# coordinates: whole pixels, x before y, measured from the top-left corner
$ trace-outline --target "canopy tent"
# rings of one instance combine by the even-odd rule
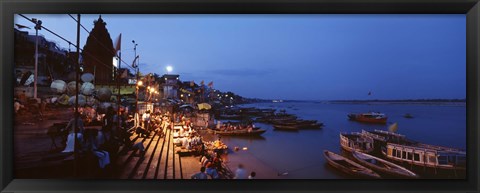
[[[211,109],[211,105],[207,103],[201,103],[197,105],[199,109],[199,110],[203,110],[203,109],[207,110]]]

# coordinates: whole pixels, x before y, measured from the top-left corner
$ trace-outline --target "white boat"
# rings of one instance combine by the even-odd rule
[[[342,148],[350,152],[354,151],[352,150],[368,153],[373,151],[374,149],[374,140],[370,137],[360,134],[362,133],[355,132],[351,132],[353,133],[341,133],[340,136],[340,144]]]
[[[456,170],[466,170],[466,152],[458,149],[432,145],[424,144],[419,143],[410,145],[406,144],[387,143],[386,147],[382,148],[382,154],[388,158],[388,159],[412,165],[439,169]]]
[[[418,178],[419,176],[413,172],[403,167],[385,160],[376,157],[371,155],[356,151],[353,151],[352,154],[355,159],[361,164],[377,172],[387,174],[391,176],[393,176],[403,178]]]
[[[324,155],[330,165],[338,169],[343,172],[359,177],[374,178],[381,178],[381,176],[375,172],[359,164],[355,163],[355,162],[340,155],[334,153],[327,150],[324,150]]]

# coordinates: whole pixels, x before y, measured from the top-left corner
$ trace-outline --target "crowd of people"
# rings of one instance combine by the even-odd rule
[[[84,155],[93,155],[98,158],[99,167],[103,169],[110,163],[110,159],[118,154],[121,146],[124,146],[123,150],[134,149],[138,150],[140,155],[144,155],[145,149],[141,142],[135,143],[129,139],[132,134],[131,129],[134,125],[133,121],[129,118],[125,112],[121,112],[119,117],[113,107],[108,107],[107,112],[101,116],[101,120],[90,120],[87,128],[85,123],[87,118],[85,111],[79,111],[74,113],[74,118],[73,116],[67,125],[61,132],[67,133],[67,137],[65,149],[62,151],[65,153],[70,153],[76,151]],[[76,135],[77,140],[74,139]]]
[[[194,129],[193,124],[190,119],[191,114],[179,112],[177,113],[171,113],[167,111],[163,113],[159,112],[152,113],[148,110],[141,114],[130,114],[127,109],[121,107],[119,115],[117,111],[111,106],[101,113],[94,107],[80,107],[78,111],[74,111],[73,115],[64,128],[59,131],[62,137],[64,146],[63,153],[70,153],[77,152],[79,155],[96,159],[98,168],[104,169],[110,165],[112,159],[131,150],[138,151],[137,156],[145,156],[145,148],[142,142],[134,143],[131,139],[132,134],[136,134],[141,138],[149,138],[152,133],[164,138],[167,129],[172,129],[172,134],[174,138],[174,143],[178,144],[184,149],[196,152],[199,156],[201,165],[200,172],[192,175],[191,179],[211,179],[230,178],[234,176],[235,179],[254,179],[256,174],[253,171],[248,177],[245,173],[242,165],[234,174],[222,165],[222,160],[219,152],[214,151],[215,148],[209,148],[215,142],[204,142],[201,135]],[[33,103],[29,103],[23,93],[16,97],[14,101],[14,109],[16,114],[32,113],[40,120],[44,119],[48,102],[45,98]],[[228,124],[217,125],[217,129],[227,130],[244,129],[252,130],[255,125],[251,124],[243,126],[226,123]],[[122,151],[119,151],[122,146]]]
[[[255,129],[255,125],[253,123],[245,124],[235,124],[231,122],[223,123],[221,121],[217,121],[216,130],[227,131],[242,130],[246,130],[250,132]]]
[[[199,172],[192,175],[190,179],[220,179],[219,172],[227,172],[223,170],[225,170],[226,169],[221,166],[221,162],[219,157],[216,157],[213,159],[202,156],[201,161],[202,166],[201,167]],[[238,167],[235,172],[233,179],[256,179],[256,172],[252,171],[248,176],[247,172],[244,167],[243,164],[239,164]]]

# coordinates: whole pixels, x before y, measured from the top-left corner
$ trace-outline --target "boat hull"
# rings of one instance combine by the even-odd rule
[[[355,151],[353,151],[352,154],[353,156],[358,162],[366,167],[371,169],[377,172],[391,176],[401,178],[410,178],[414,179],[419,177],[418,175],[411,171],[403,167],[398,165],[379,158],[363,153]]]
[[[217,134],[224,136],[244,136],[242,137],[249,136],[259,136],[266,132],[266,130],[258,129],[257,130],[253,130],[249,132],[245,130],[246,131],[216,131],[216,135]]]
[[[365,178],[377,178],[375,179],[381,178],[381,176],[375,172],[342,156],[326,150],[324,150],[324,156],[327,160],[328,163],[335,168],[338,169],[343,172],[354,176]]]
[[[275,125],[273,126],[275,130],[279,130],[292,131],[297,131],[300,129],[296,126],[292,126],[282,125]]]
[[[374,151],[374,143],[373,139],[367,136],[364,136],[359,133],[353,133],[349,134],[341,133],[340,136],[340,144],[342,148],[349,152],[358,151],[366,153],[370,153],[370,152]]]
[[[386,117],[376,117],[366,116],[362,114],[349,114],[348,117],[351,120],[365,123],[382,124],[386,124],[388,118]]]

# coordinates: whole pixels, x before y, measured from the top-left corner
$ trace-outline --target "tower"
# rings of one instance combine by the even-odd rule
[[[83,58],[84,72],[91,73],[95,75],[95,80],[94,80],[96,84],[107,84],[112,82],[114,77],[114,69],[113,65],[114,51],[112,40],[108,31],[106,27],[106,21],[105,23],[100,15],[98,20],[94,20],[94,27],[90,33],[88,37],[82,53]]]

